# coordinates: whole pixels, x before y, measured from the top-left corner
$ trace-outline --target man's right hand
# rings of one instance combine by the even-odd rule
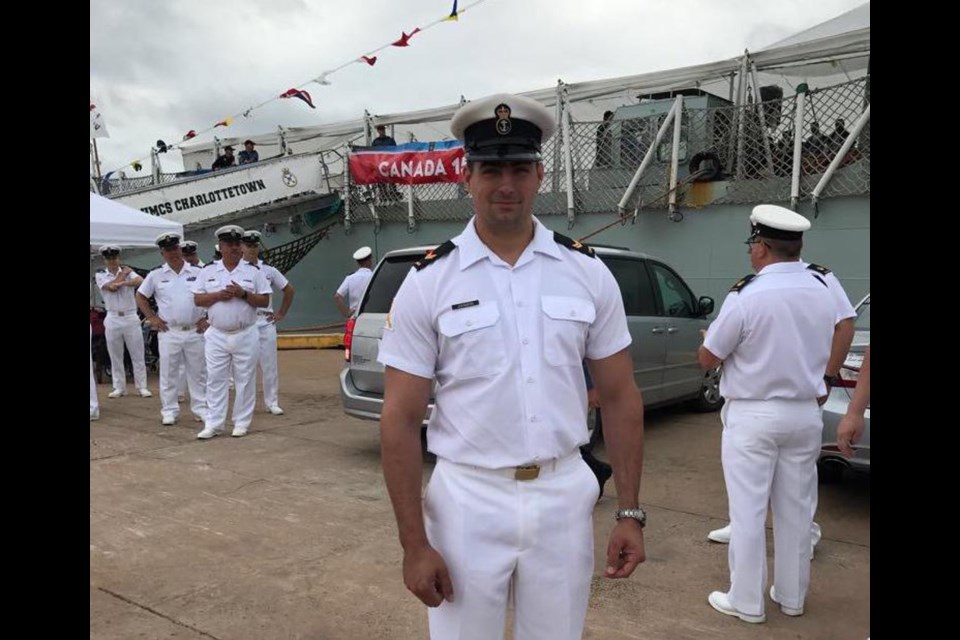
[[[430,607],[437,607],[445,600],[453,602],[453,587],[446,565],[441,555],[429,545],[425,545],[405,552],[403,562],[403,575],[405,586],[425,604]]]
[[[151,327],[155,329],[160,332],[165,332],[169,330],[169,326],[163,319],[158,316],[152,316],[148,321]]]

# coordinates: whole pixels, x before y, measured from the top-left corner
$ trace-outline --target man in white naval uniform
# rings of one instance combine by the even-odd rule
[[[259,259],[261,236],[260,232],[255,230],[246,230],[242,238],[244,260],[259,267],[271,288],[282,291],[283,297],[279,310],[275,313],[272,308],[272,292],[270,302],[266,307],[257,309],[257,323],[260,347],[259,368],[262,373],[264,401],[268,411],[274,415],[281,415],[285,412],[279,405],[279,390],[276,324],[280,322],[287,314],[294,298],[295,290],[288,280],[279,270]]]
[[[209,327],[205,333],[205,352],[207,368],[207,408],[205,424],[197,439],[209,439],[222,432],[226,420],[229,395],[228,381],[232,370],[236,393],[232,415],[234,427],[231,436],[238,437],[246,435],[251,424],[255,403],[255,370],[259,354],[259,338],[256,326],[256,309],[268,305],[270,288],[260,269],[242,260],[241,240],[244,230],[236,225],[227,225],[216,230],[223,259],[204,266],[192,289],[196,305],[207,308]]]
[[[188,241],[181,242],[181,252],[185,262],[195,267],[203,268],[205,265],[198,255],[198,244],[194,241]],[[182,360],[178,376],[178,403],[186,400],[187,382],[186,370]],[[208,326],[205,315],[205,313],[199,324],[201,336]]]
[[[722,410],[722,461],[732,527],[729,554],[731,584],[728,592],[713,591],[707,600],[715,610],[753,624],[765,621],[766,549],[765,521],[768,502],[772,507],[774,527],[774,583],[769,593],[787,615],[802,615],[810,576],[812,504],[817,479],[815,466],[821,442],[822,420],[818,400],[826,391],[823,373],[829,360],[836,321],[836,304],[822,276],[799,261],[803,232],[811,226],[807,218],[775,205],[757,205],[750,216],[752,231],[748,241],[750,261],[755,272],[735,284],[706,335],[697,357],[705,370],[724,363],[720,394],[727,400]]]
[[[540,158],[541,142],[556,130],[551,112],[530,98],[501,94],[461,106],[451,122],[452,133],[465,143],[467,165],[464,176],[477,212],[460,235],[431,251],[410,271],[396,296],[384,330],[378,359],[386,366],[381,435],[384,475],[398,523],[405,585],[428,607],[430,635],[435,640],[485,640],[503,638],[509,595],[513,595],[515,640],[574,640],[582,637],[593,569],[593,509],[599,494],[598,482],[578,451],[587,441],[587,395],[582,363],[586,359],[604,410],[604,429],[620,507],[607,547],[605,577],[627,578],[645,558],[642,529],[647,518],[638,501],[642,462],[643,410],[628,348],[631,341],[619,287],[611,273],[587,246],[546,229],[531,213],[545,171]],[[421,502],[421,424],[436,379],[436,403],[427,430],[428,448],[438,459]]]
[[[822,277],[836,304],[836,320],[830,356],[824,377],[826,384],[826,395],[818,400],[821,405],[827,400],[831,390],[838,382],[840,370],[849,352],[855,332],[855,323],[856,313],[840,281],[831,270],[817,264],[800,261],[808,269],[817,273]],[[707,536],[709,540],[724,544],[730,543],[730,527],[729,523],[724,527],[710,531]],[[821,529],[818,523],[812,522],[812,539],[811,556],[822,535]],[[818,485],[814,485],[814,494],[812,498],[812,508],[815,516],[818,499],[817,489]]]
[[[199,324],[205,310],[195,305],[192,289],[202,270],[185,262],[181,254],[179,234],[167,232],[160,235],[156,241],[165,264],[151,271],[137,291],[137,303],[146,320],[158,333],[160,370],[161,424],[174,425],[181,411],[177,400],[178,374],[182,367],[186,371],[191,399],[191,410],[196,421],[203,421],[206,411],[206,368],[203,338]],[[155,297],[158,309],[155,314],[149,303],[149,297]]]
[[[359,268],[344,279],[334,295],[335,302],[343,318],[350,318],[356,311],[361,301],[361,297],[372,276],[372,250],[368,245],[354,251],[353,258],[358,262]]]
[[[102,245],[99,250],[105,261],[106,267],[96,271],[96,283],[108,312],[104,323],[106,340],[111,363],[113,389],[107,397],[116,398],[126,395],[126,375],[124,367],[124,344],[130,354],[136,388],[142,397],[149,397],[153,394],[148,390],[143,335],[134,295],[135,288],[144,280],[128,266],[120,266],[120,248],[116,245]]]

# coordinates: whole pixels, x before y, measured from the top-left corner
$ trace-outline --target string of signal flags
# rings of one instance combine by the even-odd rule
[[[440,24],[458,21],[461,15],[488,0],[477,0],[459,9],[457,0],[453,0],[451,13],[422,27],[415,27],[409,32],[402,30],[400,37],[357,57],[352,58],[333,68],[322,72],[317,76],[299,84],[300,87],[313,83],[323,86],[332,85],[329,77],[345,68],[355,64],[364,64],[372,67],[376,65],[380,52],[393,47],[403,48],[411,46],[411,39]],[[221,127],[229,127],[239,118],[250,118],[253,112],[274,101],[297,98],[313,109],[315,108],[310,92],[303,88],[291,87],[279,93],[275,92],[262,102],[232,115],[227,116],[213,125],[201,130],[190,129],[182,138],[180,142],[168,145],[158,143],[158,151],[162,153],[179,147],[182,143]],[[137,171],[142,169],[143,163],[149,157],[143,157],[111,170],[107,175],[131,166]],[[91,112],[95,109],[91,105]]]

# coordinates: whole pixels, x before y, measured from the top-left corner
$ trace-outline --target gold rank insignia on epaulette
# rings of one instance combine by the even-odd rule
[[[570,249],[578,251],[590,257],[595,258],[596,256],[594,249],[578,241],[565,236],[555,231],[554,234],[554,241]]]
[[[438,259],[450,253],[457,246],[452,241],[447,240],[435,249],[431,250],[421,259],[414,264],[413,267],[419,271],[425,268]]]
[[[744,288],[753,280],[756,278],[756,274],[749,274],[740,280],[730,288],[730,292],[740,292]]]
[[[816,271],[817,272],[824,276],[832,272],[831,270],[823,266],[811,263],[807,265],[807,269]]]

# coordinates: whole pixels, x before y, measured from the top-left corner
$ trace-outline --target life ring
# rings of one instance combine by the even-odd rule
[[[722,173],[722,165],[718,155],[713,152],[708,151],[695,154],[691,159],[689,163],[688,168],[690,175],[694,174],[701,171],[701,165],[705,160],[709,161],[709,165],[704,169],[700,175],[693,179],[694,182],[700,182],[713,181],[719,179]]]

